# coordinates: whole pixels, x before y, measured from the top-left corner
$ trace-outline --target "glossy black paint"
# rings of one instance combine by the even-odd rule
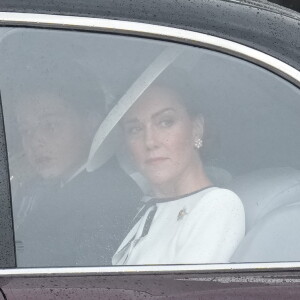
[[[300,2],[297,0],[268,0],[271,2],[284,6],[297,11],[300,12]]]
[[[300,70],[300,42],[299,38],[300,24],[300,14],[264,0],[240,0],[236,1],[226,0],[142,0],[91,0],[87,1],[81,0],[56,0],[48,1],[30,0],[26,1],[18,0],[2,0],[0,4],[0,11],[8,11],[32,13],[41,13],[65,15],[71,15],[134,21],[169,26],[205,33],[235,41],[267,53],[295,67]]]

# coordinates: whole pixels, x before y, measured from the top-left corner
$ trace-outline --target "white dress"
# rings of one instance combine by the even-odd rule
[[[142,217],[131,230],[122,243],[113,257],[112,262],[115,265],[140,265],[163,264],[188,264],[211,263],[227,263],[244,236],[245,232],[245,217],[243,205],[239,197],[230,190],[222,189],[215,187],[210,187],[177,199],[167,199],[150,206]]]

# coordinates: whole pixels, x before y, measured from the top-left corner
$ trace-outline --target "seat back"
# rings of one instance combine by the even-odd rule
[[[246,233],[262,218],[267,214],[277,208],[295,202],[300,201],[300,171],[287,167],[283,168],[271,168],[258,170],[240,177],[233,179],[228,188],[234,191],[241,199],[244,205],[246,217]]]
[[[300,224],[300,171],[290,168],[271,168],[259,170],[235,179],[230,183],[230,188],[237,193],[243,202],[246,216],[246,235],[230,260],[233,262],[263,262],[296,261],[300,261],[300,236],[299,232]]]
[[[300,261],[300,236],[299,232],[300,226],[300,202],[277,208],[258,221],[247,234],[231,258],[231,262],[277,262]]]

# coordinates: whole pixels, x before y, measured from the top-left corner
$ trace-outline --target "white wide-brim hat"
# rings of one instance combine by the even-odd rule
[[[108,114],[99,127],[93,139],[88,159],[86,165],[87,172],[91,172],[102,166],[109,158],[115,154],[118,149],[120,138],[120,130],[118,123],[121,119],[136,101],[143,93],[154,81],[157,77],[175,61],[183,51],[182,48],[172,46],[164,50],[146,69],[130,87]]]

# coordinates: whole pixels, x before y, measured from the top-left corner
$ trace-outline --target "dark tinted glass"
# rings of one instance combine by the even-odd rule
[[[297,219],[292,218],[297,210],[300,191],[300,140],[298,136],[300,104],[299,89],[271,72],[246,61],[210,50],[146,39],[103,34],[33,29],[12,29],[2,33],[0,46],[1,66],[1,88],[7,138],[12,193],[17,260],[18,267],[79,266],[101,266],[115,264],[177,264],[220,263],[251,261],[276,261],[299,260],[300,240],[296,237]],[[283,239],[292,228],[296,234],[288,241]],[[267,258],[268,246],[277,249]],[[286,225],[285,221],[294,219],[294,223]],[[289,211],[291,203],[297,208]],[[287,253],[284,247],[294,249]]]

